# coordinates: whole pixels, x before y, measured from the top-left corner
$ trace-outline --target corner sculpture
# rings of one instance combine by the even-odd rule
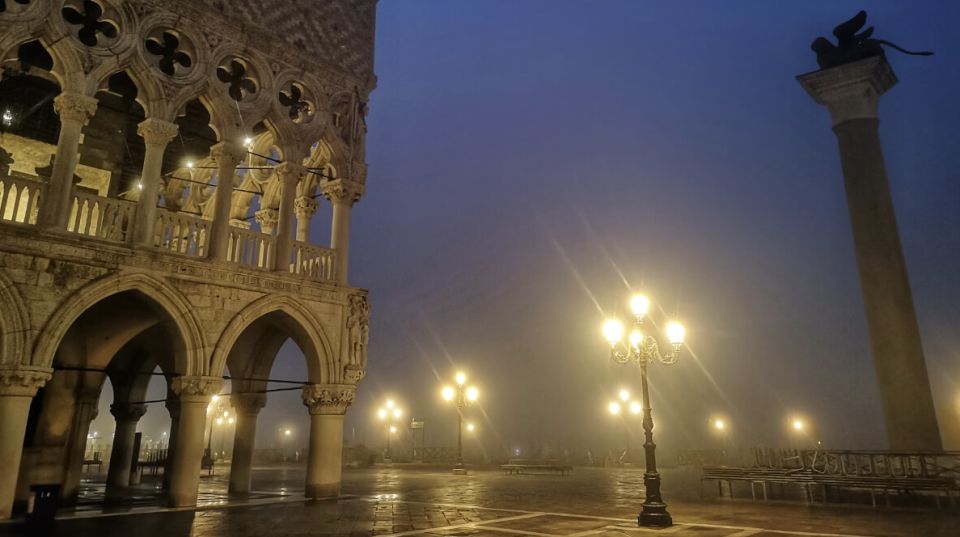
[[[827,38],[819,37],[811,43],[811,49],[816,52],[818,65],[822,69],[827,69],[854,62],[869,57],[884,55],[883,46],[887,46],[903,53],[911,55],[929,56],[934,54],[929,51],[913,51],[907,50],[889,41],[871,38],[874,30],[872,26],[858,34],[866,23],[867,13],[861,10],[857,15],[835,27],[832,33],[837,39],[837,46],[830,42]]]

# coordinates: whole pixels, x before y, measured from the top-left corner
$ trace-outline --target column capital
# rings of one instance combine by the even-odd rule
[[[138,124],[137,132],[144,140],[145,144],[150,145],[166,146],[168,142],[177,136],[179,128],[177,124],[155,118],[148,118]]]
[[[146,404],[114,403],[110,404],[110,413],[115,417],[117,421],[130,421],[134,422],[139,421],[147,411]]]
[[[295,213],[298,219],[311,219],[318,209],[319,207],[319,203],[315,198],[304,196],[300,196],[295,199]]]
[[[258,224],[262,227],[274,228],[277,225],[279,217],[279,213],[278,209],[267,208],[265,209],[261,209],[255,212],[255,218]]]
[[[208,402],[212,396],[220,392],[223,385],[223,379],[219,377],[199,376],[177,376],[172,379],[171,384],[171,389],[179,398],[181,402]]]
[[[323,196],[334,204],[346,204],[351,206],[361,198],[365,191],[365,186],[361,183],[347,179],[335,179],[322,182],[320,186]]]
[[[97,99],[77,93],[65,92],[58,95],[54,98],[54,109],[62,120],[71,120],[79,122],[86,125],[90,118],[95,114],[98,104]]]
[[[308,384],[303,387],[302,397],[304,404],[308,407],[310,415],[343,415],[349,406],[354,402],[356,386],[349,384]]]
[[[46,368],[14,367],[0,367],[0,396],[12,396],[33,397],[39,388],[43,386],[52,376],[52,369]]]
[[[244,414],[252,414],[256,415],[266,404],[266,393],[234,393],[230,395],[230,401],[237,413]]]
[[[228,163],[232,166],[236,166],[246,157],[247,149],[240,144],[228,141],[222,141],[210,147],[210,155],[217,165],[221,166]]]
[[[831,114],[833,126],[855,119],[877,119],[878,115],[877,111],[879,99],[883,94],[897,83],[897,79],[884,55],[878,55],[835,67],[800,75],[796,78],[817,104],[826,105]]]
[[[282,162],[275,167],[274,170],[282,182],[286,182],[290,181],[295,182],[299,181],[300,179],[306,171],[305,167],[299,164],[291,162]]]

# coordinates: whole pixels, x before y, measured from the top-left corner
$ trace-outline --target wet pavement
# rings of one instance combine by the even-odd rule
[[[495,470],[475,471],[466,476],[455,476],[440,468],[397,466],[345,471],[342,500],[310,502],[302,500],[303,469],[299,467],[273,467],[254,470],[254,494],[238,496],[226,495],[225,468],[202,480],[199,510],[162,510],[162,495],[150,479],[123,503],[104,508],[102,486],[88,481],[84,496],[76,509],[64,510],[52,527],[36,528],[35,535],[84,537],[223,536],[338,536],[349,537],[394,536],[451,537],[455,536],[612,537],[641,537],[652,532],[682,536],[715,537],[780,536],[908,536],[955,537],[960,534],[960,510],[874,508],[858,506],[807,505],[797,502],[760,502],[717,498],[711,486],[701,491],[697,472],[666,471],[664,475],[664,492],[676,525],[669,529],[653,530],[636,527],[636,514],[643,499],[641,470],[579,468],[571,475],[505,475]],[[22,521],[0,524],[0,535],[27,535],[31,531]]]

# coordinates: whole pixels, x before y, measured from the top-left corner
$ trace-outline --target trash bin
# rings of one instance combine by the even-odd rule
[[[33,494],[33,507],[31,512],[27,516],[28,520],[41,522],[54,520],[59,500],[61,484],[37,484],[30,486],[30,490]]]

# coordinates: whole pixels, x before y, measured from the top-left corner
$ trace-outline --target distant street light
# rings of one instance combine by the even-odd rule
[[[655,361],[667,365],[677,363],[685,334],[684,326],[676,322],[669,322],[666,328],[667,335],[672,347],[672,352],[661,354],[657,338],[643,333],[644,319],[648,314],[651,303],[647,296],[639,294],[632,297],[629,302],[631,312],[633,316],[632,328],[625,343],[623,339],[626,331],[624,323],[617,319],[607,320],[603,327],[604,334],[611,346],[610,356],[616,363],[625,364],[632,361],[639,365],[641,373],[641,385],[646,471],[644,475],[645,497],[638,519],[639,526],[667,527],[672,525],[672,518],[667,510],[667,505],[663,502],[660,491],[660,476],[656,468],[655,445],[653,439],[653,423],[648,393],[647,364]]]
[[[378,409],[377,414],[379,419],[385,424],[386,438],[386,448],[384,458],[384,462],[390,462],[391,458],[390,443],[392,434],[396,433],[397,429],[391,422],[398,420],[402,417],[403,413],[402,409],[391,399],[387,399],[384,406]]]
[[[468,432],[472,433],[475,431],[475,427],[473,423],[468,423],[466,427]]]
[[[629,410],[629,412],[635,416],[640,414],[642,410],[641,403],[635,400],[630,400],[631,395],[629,390],[625,389],[620,389],[617,395],[620,401],[612,400],[608,403],[608,410],[610,414],[616,416],[620,415],[622,411]],[[619,463],[632,462],[631,451],[631,432],[628,423],[624,420],[624,428],[626,443],[625,450],[618,461]]]
[[[444,386],[441,393],[445,401],[454,403],[457,410],[458,418],[457,430],[458,434],[457,459],[454,469],[454,473],[465,473],[462,455],[463,410],[467,406],[472,403],[477,401],[479,397],[479,393],[476,387],[470,386],[466,387],[467,378],[465,373],[461,372],[457,372],[455,376],[455,387],[448,386]]]
[[[804,431],[805,427],[805,424],[802,419],[796,418],[794,419],[793,419],[791,424],[794,431],[800,432]]]
[[[719,431],[724,431],[726,428],[726,423],[723,419],[719,418],[715,418],[713,421],[713,428]]]

